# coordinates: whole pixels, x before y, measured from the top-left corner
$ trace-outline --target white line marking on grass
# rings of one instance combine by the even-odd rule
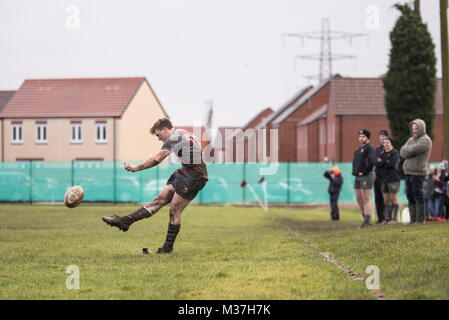
[[[288,227],[284,226],[280,226],[293,235],[298,239],[304,242],[312,248],[317,251],[325,258],[325,260],[333,264],[346,273],[354,280],[359,281],[365,281],[365,278],[361,276],[356,274],[354,271],[347,267],[337,260],[333,258],[327,253],[323,251],[316,245],[310,241],[300,236],[299,234]],[[387,298],[380,289],[372,289],[371,291],[377,300],[387,300]]]
[[[268,213],[268,208],[262,204],[262,202],[251,185],[247,184],[247,186],[253,195],[259,203],[259,205],[260,205],[263,210],[264,208],[265,213]]]

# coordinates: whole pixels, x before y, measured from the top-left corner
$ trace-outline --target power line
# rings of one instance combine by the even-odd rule
[[[332,54],[332,40],[344,39],[348,41],[349,45],[352,45],[352,38],[366,36],[368,34],[360,33],[353,33],[341,31],[332,31],[330,25],[330,18],[323,18],[321,31],[315,31],[299,33],[287,33],[283,36],[299,38],[303,47],[305,39],[320,40],[320,54],[312,54],[296,55],[295,59],[315,60],[320,62],[319,68],[318,79],[320,82],[325,79],[332,77],[332,62],[336,60],[353,59],[357,57],[353,55],[343,54]],[[312,78],[309,75],[308,78]]]

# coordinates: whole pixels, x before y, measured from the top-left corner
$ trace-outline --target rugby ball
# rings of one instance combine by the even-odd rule
[[[73,208],[77,206],[82,202],[84,195],[84,191],[82,187],[78,185],[79,186],[73,186],[69,188],[66,192],[64,199],[64,203],[66,207],[71,208]]]

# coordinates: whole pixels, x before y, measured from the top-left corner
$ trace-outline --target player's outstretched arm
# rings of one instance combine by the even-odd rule
[[[153,167],[157,165],[165,159],[170,153],[170,151],[166,149],[162,149],[155,155],[150,157],[146,160],[140,164],[136,166],[134,166],[128,163],[124,163],[124,167],[127,171],[131,171],[134,172],[144,170]]]

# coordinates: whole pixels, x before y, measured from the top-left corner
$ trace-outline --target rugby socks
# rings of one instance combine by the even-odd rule
[[[151,217],[152,215],[148,210],[143,207],[140,208],[134,212],[126,216],[123,216],[122,219],[130,225],[135,222],[143,219]]]
[[[384,222],[386,223],[390,221],[392,218],[392,214],[393,206],[389,205],[386,205],[385,208],[385,218]]]
[[[364,229],[362,228],[372,227],[372,225],[370,221],[371,217],[370,215],[364,215],[364,220],[362,226],[359,228],[361,228]]]
[[[173,224],[169,223],[168,228],[166,239],[166,240],[163,246],[164,251],[172,251],[174,243],[181,226],[181,224]]]
[[[399,209],[399,205],[397,204],[395,204],[392,206],[393,210],[393,215],[392,220],[395,221],[397,220],[398,213]]]

